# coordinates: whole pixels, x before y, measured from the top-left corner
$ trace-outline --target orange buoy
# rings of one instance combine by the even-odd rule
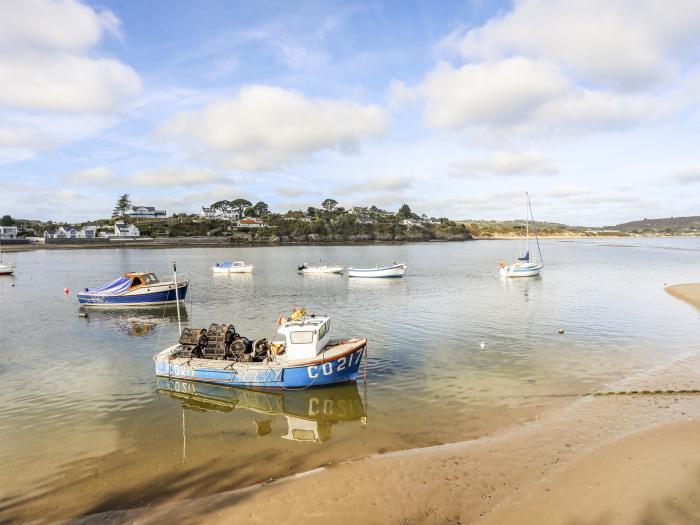
[[[69,294],[69,288],[65,287],[67,288],[64,288],[64,292],[65,294]]]
[[[505,263],[502,261],[500,261],[499,264],[499,268],[503,268],[505,267]]]

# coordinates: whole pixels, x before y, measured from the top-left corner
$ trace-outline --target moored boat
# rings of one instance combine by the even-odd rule
[[[362,338],[340,340],[329,337],[330,318],[325,316],[304,316],[303,311],[287,320],[281,316],[274,340],[261,339],[253,340],[240,336],[232,325],[212,324],[208,330],[187,328],[182,331],[179,343],[160,352],[154,357],[156,375],[173,379],[182,379],[222,385],[269,389],[282,388],[306,388],[355,381],[368,341]]]
[[[538,239],[533,215],[528,193],[525,192],[526,205],[525,222],[526,233],[525,242],[525,254],[519,257],[517,262],[506,266],[504,262],[499,263],[499,272],[502,277],[512,278],[523,277],[532,277],[539,276],[544,266]],[[534,235],[537,242],[537,247],[539,255],[539,261],[531,260],[531,255],[529,247],[529,241],[530,227],[529,229],[530,218],[532,218]]]
[[[221,263],[216,263],[212,268],[213,273],[251,273],[253,270],[253,264],[247,264],[242,261],[225,261]]]
[[[401,263],[394,263],[393,265],[385,267],[365,268],[356,268],[352,267],[348,268],[348,273],[349,277],[372,278],[402,277],[408,265]]]
[[[299,273],[306,274],[342,274],[345,270],[343,266],[330,266],[326,265],[318,266],[309,266],[308,263],[304,263],[304,264],[298,267]]]
[[[15,265],[4,260],[3,259],[3,255],[1,249],[0,252],[0,275],[8,275],[12,274],[15,270],[16,269]]]
[[[91,289],[85,288],[83,292],[77,294],[78,301],[84,306],[126,306],[135,305],[139,306],[160,305],[184,300],[188,289],[188,280],[160,281],[153,272],[129,272],[113,281]]]

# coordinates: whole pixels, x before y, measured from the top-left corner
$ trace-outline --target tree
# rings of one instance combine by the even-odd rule
[[[331,212],[332,212],[335,207],[336,207],[338,203],[335,199],[328,198],[323,201],[321,205],[326,211]]]
[[[225,200],[221,200],[214,203],[209,206],[214,210],[222,213],[224,212],[230,208],[230,205],[229,201]]]
[[[408,204],[404,204],[399,208],[397,216],[404,218],[409,218],[413,215],[411,210]]]
[[[11,226],[15,224],[15,222],[10,215],[4,215],[0,220],[0,225],[3,226]]]
[[[312,217],[316,217],[318,214],[318,209],[314,207],[308,207],[306,212],[307,216]]]
[[[253,206],[253,208],[257,217],[262,217],[266,216],[270,213],[268,205],[264,202],[260,201]]]
[[[123,194],[125,195],[120,196],[114,209],[112,216],[115,217],[119,217],[123,218],[127,210],[131,208],[132,205],[128,194]]]
[[[233,208],[237,208],[239,212],[239,216],[243,216],[245,208],[252,206],[251,202],[245,199],[240,198],[229,202],[230,206]]]
[[[249,217],[256,217],[257,215],[255,210],[254,207],[250,206],[252,207],[247,207],[244,211],[244,216]]]

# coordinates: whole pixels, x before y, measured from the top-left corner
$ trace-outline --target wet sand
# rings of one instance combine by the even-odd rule
[[[700,283],[690,283],[688,284],[683,284],[667,286],[665,289],[667,292],[675,297],[687,302],[700,309]]]
[[[700,519],[700,454],[696,451],[700,436],[700,394],[662,394],[583,396],[566,407],[523,425],[511,427],[492,436],[470,441],[380,455],[334,465],[278,481],[202,498],[145,508],[99,514],[81,519],[77,523],[155,523],[176,521],[182,523],[299,523],[342,523],[351,520],[361,523],[574,523],[579,524],[634,523],[698,523]],[[700,388],[700,353],[694,353],[669,365],[612,386],[610,391],[621,392],[648,390],[694,390]]]

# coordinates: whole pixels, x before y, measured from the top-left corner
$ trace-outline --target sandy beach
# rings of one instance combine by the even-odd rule
[[[609,386],[604,395],[580,396],[567,406],[523,425],[516,425],[481,439],[372,456],[327,466],[305,473],[231,492],[150,507],[105,513],[78,519],[76,523],[188,523],[298,523],[345,523],[351,515],[356,523],[416,523],[627,524],[700,524],[700,456],[697,451],[700,435],[700,355],[697,348],[671,364]],[[680,285],[668,291],[700,308],[700,285]]]
[[[700,283],[691,283],[687,284],[682,284],[667,286],[665,289],[667,292],[675,297],[687,302],[699,309],[700,309]]]

